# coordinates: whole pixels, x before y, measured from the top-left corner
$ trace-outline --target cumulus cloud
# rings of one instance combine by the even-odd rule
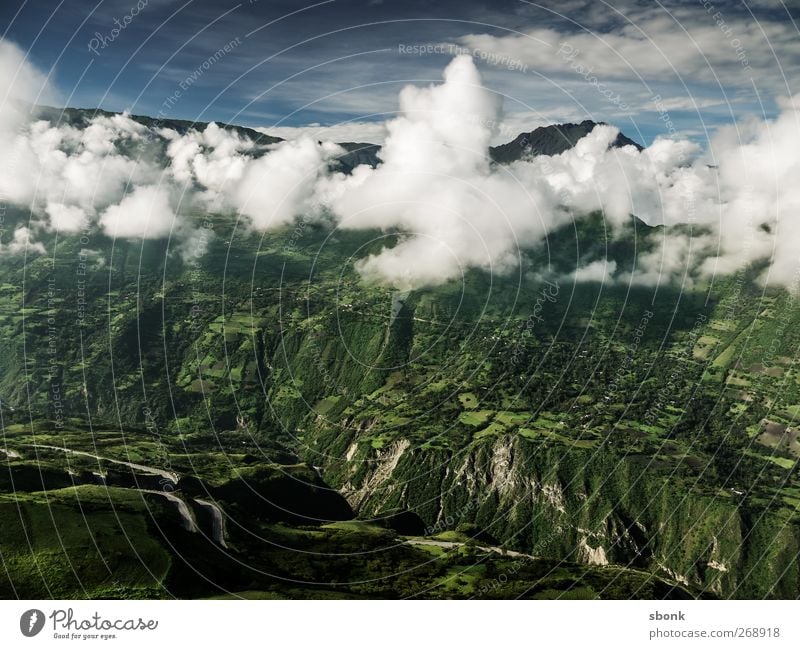
[[[442,85],[425,88],[408,87],[400,96],[400,116],[387,124],[388,137],[380,154],[383,162],[377,169],[360,167],[351,176],[322,179],[321,192],[344,228],[378,228],[406,233],[395,246],[361,261],[359,268],[365,274],[403,289],[458,278],[467,266],[500,272],[514,266],[521,249],[531,246],[556,227],[599,210],[617,231],[636,216],[651,225],[698,225],[697,234],[678,228],[667,228],[659,245],[639,257],[637,270],[623,280],[646,283],[731,272],[755,260],[772,261],[764,281],[787,285],[796,280],[800,228],[792,227],[800,209],[800,191],[795,180],[800,172],[800,116],[797,98],[783,100],[781,115],[774,121],[753,121],[721,129],[704,152],[696,143],[660,138],[642,152],[632,146],[611,147],[619,132],[614,126],[598,126],[573,148],[557,156],[541,156],[502,167],[489,165],[486,152],[498,109],[469,57],[460,56],[447,67]],[[578,281],[591,276],[578,271]],[[589,266],[587,272],[595,273],[600,266]]]
[[[161,135],[168,140],[167,154],[169,158],[169,172],[175,180],[181,183],[197,183],[207,190],[203,198],[210,204],[220,200],[224,194],[226,186],[236,182],[241,179],[248,161],[245,152],[252,148],[251,142],[212,123],[202,131],[194,130],[182,135],[171,129],[162,129]]]
[[[705,180],[684,172],[698,148],[690,143],[661,140],[642,152],[634,147],[611,148],[619,130],[610,126],[598,126],[572,149],[556,156],[541,156],[502,167],[489,164],[488,151],[493,125],[497,123],[499,107],[493,95],[482,86],[480,75],[469,56],[457,56],[444,72],[444,83],[424,88],[408,87],[400,94],[400,116],[387,124],[388,135],[380,154],[382,163],[376,170],[362,165],[347,177],[340,175],[320,180],[320,194],[336,215],[342,228],[376,228],[404,233],[397,245],[361,261],[357,266],[365,276],[406,289],[460,277],[466,268],[475,267],[500,273],[516,266],[522,250],[540,241],[551,230],[599,209],[616,228],[630,222],[631,213],[652,223],[685,220],[685,194]],[[706,173],[706,167],[699,165],[697,174]]]
[[[29,119],[31,104],[41,98],[45,100],[52,99],[53,94],[47,83],[47,77],[27,62],[25,55],[16,45],[4,39],[0,39],[0,137],[6,146],[3,155],[3,163],[0,167],[0,202],[25,203],[20,198],[16,184],[6,180],[20,176],[20,165],[25,163],[18,159],[13,146],[8,147],[9,143],[13,143],[19,131],[24,128]],[[44,246],[34,241],[31,230],[26,226],[19,226],[14,230],[11,240],[0,245],[0,254],[21,254],[44,253]]]
[[[468,266],[503,272],[516,264],[515,240],[535,241],[555,222],[568,218],[562,210],[537,211],[537,204],[554,204],[552,197],[538,195],[542,192],[553,193],[546,187],[528,187],[507,170],[493,171],[487,153],[499,106],[495,97],[482,86],[480,75],[469,56],[456,57],[444,72],[444,83],[423,88],[408,86],[400,93],[400,116],[387,124],[387,137],[380,154],[383,163],[374,169],[361,165],[348,177],[340,175],[322,180],[320,192],[339,220],[340,227],[353,229],[376,228],[387,230],[398,229],[408,234],[396,246],[360,262],[359,269],[375,280],[390,282],[402,290],[458,277]]]
[[[18,128],[26,123],[29,113],[27,107],[38,100],[52,100],[53,94],[47,82],[47,77],[28,62],[23,51],[13,43],[4,39],[0,39],[0,133],[5,137],[15,132]]]
[[[239,211],[250,219],[257,229],[268,229],[287,224],[300,213],[314,213],[321,207],[315,199],[317,181],[327,172],[327,163],[337,155],[344,153],[343,149],[332,143],[319,143],[306,136],[296,141],[280,143],[274,151],[250,163],[246,168],[240,180],[232,190],[232,200]]]
[[[722,209],[713,216],[718,218],[721,248],[720,255],[704,261],[705,271],[729,272],[739,267],[743,262],[758,259],[771,259],[771,266],[764,278],[768,282],[788,284],[796,283],[798,270],[797,251],[800,247],[800,228],[796,227],[800,213],[800,187],[796,181],[800,176],[800,95],[781,101],[781,114],[776,120],[768,122],[753,120],[736,130],[732,126],[721,129],[712,142],[711,151],[717,166],[718,194],[704,197],[707,203],[718,199]]]
[[[612,276],[616,270],[617,265],[615,260],[597,260],[584,266],[579,267],[569,275],[569,279],[575,282],[592,282],[607,283],[612,281]]]
[[[166,237],[174,226],[175,213],[170,203],[169,195],[166,189],[156,186],[144,186],[136,188],[122,199],[119,204],[112,205],[103,213],[100,219],[100,226],[109,237],[118,238],[154,239]]]
[[[66,205],[56,202],[50,202],[46,205],[45,210],[50,219],[50,223],[53,228],[61,232],[71,233],[80,231],[86,228],[89,222],[89,218],[83,208],[75,205]]]
[[[0,244],[0,255],[5,254],[15,255],[24,254],[34,254],[32,253],[44,254],[45,249],[42,243],[34,241],[32,235],[31,230],[25,226],[19,226],[14,231],[11,239],[8,243]]]
[[[120,200],[129,185],[138,185],[156,182],[162,172],[158,165],[141,157],[141,152],[136,145],[147,141],[146,128],[124,115],[110,117],[98,116],[84,129],[65,125],[55,126],[44,120],[31,122],[11,139],[9,153],[16,163],[0,177],[0,190],[13,201],[31,208],[33,212],[47,219],[42,225],[52,229],[73,232],[83,227],[102,210]]]
[[[298,214],[315,212],[320,206],[313,200],[316,184],[321,176],[327,172],[328,164],[336,156],[345,153],[342,148],[330,142],[321,143],[307,136],[274,145],[267,152],[257,157],[252,156],[253,142],[221,128],[212,123],[203,131],[191,131],[183,136],[169,130],[163,133],[170,141],[167,151],[170,161],[169,172],[175,180],[199,188],[198,199],[209,209],[217,211],[228,209],[237,211],[247,218],[255,229],[266,230],[287,224]]]

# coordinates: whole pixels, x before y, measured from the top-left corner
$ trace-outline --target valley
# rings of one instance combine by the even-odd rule
[[[5,597],[287,597],[796,598],[800,590],[800,485],[797,480],[800,377],[796,363],[800,318],[792,292],[757,285],[758,265],[711,283],[691,274],[684,284],[576,280],[571,271],[603,259],[633,273],[642,255],[658,252],[661,230],[635,219],[615,230],[599,213],[553,232],[538,248],[521,250],[517,269],[503,274],[467,269],[462,280],[401,291],[365,281],[354,261],[404,240],[401,232],[352,231],[318,221],[288,226],[263,236],[249,230],[235,215],[196,213],[211,236],[200,261],[187,261],[169,240],[116,241],[94,232],[45,238],[47,254],[7,258],[0,272],[0,416],[1,594]],[[10,211],[6,224],[25,223],[26,213]]]

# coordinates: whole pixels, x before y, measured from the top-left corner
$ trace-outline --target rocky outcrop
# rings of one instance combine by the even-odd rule
[[[669,477],[647,468],[634,457],[623,457],[603,449],[571,449],[560,445],[544,446],[511,434],[474,442],[462,452],[415,448],[406,440],[398,440],[380,450],[352,439],[346,447],[348,460],[332,462],[323,469],[327,482],[340,488],[358,515],[369,518],[389,509],[413,511],[420,516],[428,529],[443,530],[470,523],[492,535],[506,547],[529,554],[597,565],[616,564],[642,568],[719,596],[754,597],[786,597],[798,589],[798,527],[767,511],[755,515],[732,494],[673,488]]]

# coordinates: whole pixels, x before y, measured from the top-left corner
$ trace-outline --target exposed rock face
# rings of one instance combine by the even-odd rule
[[[579,557],[584,562],[591,565],[608,565],[609,562],[606,556],[604,548],[601,546],[594,548],[589,545],[586,538],[582,538],[579,547]]]
[[[327,482],[340,487],[355,511],[365,517],[375,516],[386,510],[408,510],[420,515],[427,528],[439,531],[467,523],[476,525],[510,548],[536,556],[555,557],[597,565],[618,564],[636,566],[721,596],[786,596],[798,588],[798,530],[768,513],[750,519],[734,498],[708,493],[677,494],[668,479],[610,451],[584,450],[538,445],[518,436],[504,435],[475,442],[461,452],[414,448],[404,439],[377,450],[353,440],[346,445],[348,461],[332,463],[324,470]]]
[[[373,469],[366,480],[357,489],[349,484],[344,485],[341,491],[353,508],[357,510],[369,499],[380,502],[382,492],[389,494],[392,489],[392,485],[388,484],[394,473],[401,458],[410,445],[409,440],[401,440],[377,452]]]

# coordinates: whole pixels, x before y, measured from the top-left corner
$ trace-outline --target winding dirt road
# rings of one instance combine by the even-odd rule
[[[29,448],[55,450],[69,454],[92,458],[97,460],[127,467],[146,474],[159,476],[169,481],[173,486],[177,484],[180,476],[175,472],[127,461],[113,459],[84,451],[80,451],[63,447],[48,445],[33,444],[24,446]],[[153,494],[163,497],[175,506],[180,516],[184,529],[192,533],[197,533],[201,531],[193,514],[186,501],[173,493],[165,490],[135,489],[140,492]],[[194,502],[202,508],[210,512],[212,519],[212,541],[222,547],[226,548],[224,514],[220,507],[215,503],[200,499],[194,499]],[[19,453],[6,449],[1,449],[9,458],[20,457]]]
[[[494,546],[488,546],[474,545],[470,547],[486,552],[517,558],[537,559],[534,555],[527,554]],[[432,546],[450,549],[465,546],[464,542],[439,541],[430,539],[409,539],[405,542],[410,545],[415,545]]]
[[[135,463],[104,457],[84,451],[80,451],[56,446],[36,444],[24,445],[34,449],[38,448],[60,451],[69,454],[93,458],[98,460],[128,467],[147,474],[160,476],[176,484],[180,477],[177,473]]]

